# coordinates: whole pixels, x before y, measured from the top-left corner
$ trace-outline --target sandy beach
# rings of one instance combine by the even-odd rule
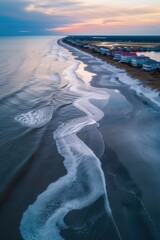
[[[91,55],[100,59],[106,62],[107,63],[112,65],[118,68],[123,69],[127,72],[128,75],[134,79],[136,79],[141,80],[143,84],[157,90],[160,90],[160,70],[157,70],[153,72],[148,72],[144,71],[140,68],[131,66],[128,64],[116,62],[116,61],[111,58],[113,57],[105,56],[101,55],[103,54],[97,53],[96,53],[88,49],[76,46],[79,49],[87,53],[91,54]],[[70,43],[69,43],[64,40],[63,41],[68,44],[69,44],[74,47],[76,47]]]

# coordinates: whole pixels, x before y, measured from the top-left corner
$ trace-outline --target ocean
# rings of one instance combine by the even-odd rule
[[[29,240],[98,240],[122,240],[143,240],[160,239],[160,195],[159,191],[160,183],[160,158],[160,99],[159,92],[145,87],[137,80],[130,78],[122,69],[118,69],[72,47],[66,45],[57,37],[45,37],[22,37],[0,38],[0,150],[0,226],[0,239]]]

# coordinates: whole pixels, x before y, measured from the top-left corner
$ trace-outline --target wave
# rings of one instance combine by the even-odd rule
[[[90,100],[95,99],[102,101],[106,104],[110,96],[102,89],[91,87],[87,78],[88,86],[85,82],[85,76],[81,78],[85,71],[85,70],[78,74],[78,69],[81,63],[75,60],[74,60],[67,70],[64,71],[65,79],[69,82],[68,86],[69,90],[79,96],[78,99],[73,102],[73,105],[82,112],[86,116],[76,118],[60,125],[54,133],[53,136],[56,142],[58,151],[64,158],[64,165],[67,171],[67,174],[54,183],[50,184],[46,190],[46,191],[39,195],[36,201],[31,205],[28,208],[24,213],[20,226],[20,230],[22,237],[26,240],[52,240],[50,239],[62,240],[61,230],[69,227],[64,220],[65,216],[72,210],[77,210],[89,206],[101,197],[103,197],[105,206],[106,214],[112,219],[112,215],[107,195],[106,186],[103,172],[101,168],[101,163],[94,153],[77,135],[77,133],[87,126],[95,126],[99,120],[103,118],[104,114],[102,110],[91,103]],[[90,81],[92,78],[92,73],[90,73]]]
[[[47,54],[45,51],[45,54],[40,62],[34,72],[34,75],[28,84],[24,86],[24,88],[13,94],[17,94],[23,90],[27,91],[28,95],[32,96],[32,92],[34,88],[34,98],[36,93],[39,98],[38,101],[40,102],[42,97],[43,97],[42,92],[41,94],[40,98],[39,95],[39,91],[43,92],[48,91],[49,94],[52,91],[54,91],[54,95],[51,95],[48,100],[48,102],[44,105],[46,106],[41,107],[37,110],[32,110],[26,113],[18,114],[14,118],[17,122],[26,127],[33,128],[39,128],[45,126],[52,118],[53,114],[56,109],[65,105],[69,103],[61,103],[61,104],[55,99],[55,95],[59,93],[59,89],[61,88],[62,81],[61,76],[58,71],[56,72],[51,69],[51,65],[54,64],[54,56],[59,62],[62,61],[66,64],[69,54],[67,51],[62,51],[62,48],[57,45],[57,40],[51,44],[52,48]],[[34,86],[30,89],[32,83]],[[46,81],[48,81],[49,85],[46,84]],[[43,79],[45,79],[45,81],[43,84]],[[29,87],[29,88],[28,92],[26,89]],[[62,87],[64,87],[63,84]],[[52,57],[53,59],[50,58]]]

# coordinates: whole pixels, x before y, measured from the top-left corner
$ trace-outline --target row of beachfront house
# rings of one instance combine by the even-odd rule
[[[148,71],[153,71],[159,69],[160,69],[160,62],[158,62],[149,58],[149,57],[142,55],[138,56],[136,52],[134,52],[122,49],[116,50],[118,49],[111,49],[93,45],[81,43],[82,42],[78,42],[71,39],[67,39],[67,41],[77,46],[82,47],[101,54],[105,56],[109,56],[113,58],[116,61],[124,63],[130,63],[132,66],[137,67],[141,67],[143,70]]]
[[[93,50],[93,49],[98,52],[104,55],[113,57],[114,60],[117,61],[125,63],[131,63],[132,66],[137,67],[142,67],[143,70],[148,71],[152,71],[158,69],[160,69],[160,62],[158,62],[149,58],[149,57],[142,55],[138,56],[135,52],[131,52],[119,50],[112,50],[105,48],[95,46],[90,46],[89,49]]]
[[[144,55],[139,55],[139,56],[134,52],[126,52],[122,51],[118,50],[120,51],[115,51],[113,54],[113,59],[120,62],[125,63],[130,63],[132,66],[137,67],[142,67],[143,70],[148,71],[153,71],[159,69],[160,69],[160,62],[155,61]]]

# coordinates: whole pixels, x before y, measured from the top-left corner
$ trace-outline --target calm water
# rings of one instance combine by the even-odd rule
[[[160,152],[160,98],[158,92],[147,89],[138,82],[128,77],[125,72],[98,61],[94,58],[61,43],[57,44],[58,37],[20,37],[18,38],[0,38],[0,45],[1,56],[0,61],[0,162],[0,222],[1,226],[0,239],[49,240],[93,239],[128,240],[141,240],[160,239],[160,196],[159,192],[160,182],[160,164],[159,160]]]
[[[156,52],[153,51],[149,52],[141,52],[136,54],[141,55],[142,55],[142,54],[149,57],[154,60],[159,61],[160,61],[160,52]]]

